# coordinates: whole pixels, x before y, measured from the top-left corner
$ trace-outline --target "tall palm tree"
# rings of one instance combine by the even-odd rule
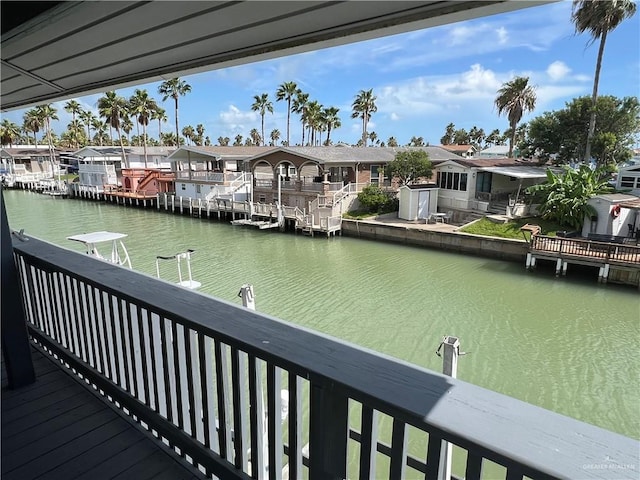
[[[390,136],[387,142],[388,147],[398,147],[398,143],[396,138],[392,136],[391,138]]]
[[[245,144],[258,146],[262,143],[264,146],[264,139],[261,137],[259,132],[255,128],[250,131],[250,136],[246,139]]]
[[[254,95],[254,102],[251,106],[251,110],[260,112],[261,118],[261,135],[262,145],[264,145],[264,117],[266,112],[273,113],[273,103],[269,100],[267,92],[260,95]]]
[[[151,119],[153,120],[157,120],[158,122],[159,129],[158,133],[158,137],[160,145],[163,145],[162,128],[162,123],[167,122],[168,118],[166,114],[166,110],[158,106],[157,105],[156,111],[152,112]]]
[[[122,138],[121,127],[122,120],[128,115],[127,108],[127,103],[125,99],[117,95],[115,91],[107,91],[103,97],[99,98],[97,105],[100,116],[104,118],[111,128],[115,128],[118,135],[122,154],[122,156],[125,167],[129,167]]]
[[[624,20],[631,17],[636,13],[637,7],[635,2],[631,0],[612,0],[604,1],[582,0],[573,0],[572,13],[572,19],[577,33],[589,32],[591,38],[589,45],[600,39],[600,43],[596,65],[592,96],[592,105],[584,160],[589,163],[591,155],[591,146],[595,132],[596,112],[596,106],[600,73],[605,45],[608,33],[612,31]]]
[[[169,98],[173,98],[175,103],[175,124],[176,146],[179,146],[180,132],[179,128],[178,113],[179,108],[178,101],[179,97],[191,92],[191,86],[183,80],[178,77],[165,81],[159,86],[158,91],[163,96],[162,101],[164,102]]]
[[[235,136],[233,146],[241,146],[242,144],[243,136],[239,134]]]
[[[91,132],[90,128],[95,117],[95,115],[89,110],[83,110],[79,115],[80,120],[81,120],[86,127],[87,129],[87,139],[90,144],[91,141]]]
[[[44,127],[43,121],[39,115],[38,110],[34,108],[27,111],[23,116],[23,128],[34,133],[34,145],[37,149],[37,134],[40,130],[40,128]]]
[[[302,140],[301,145],[304,146],[305,136],[305,130],[306,110],[309,100],[309,94],[298,91],[292,105],[292,112],[301,115],[302,131]]]
[[[47,138],[49,149],[49,153],[52,170],[53,174],[54,158],[54,146],[53,142],[51,124],[51,120],[58,120],[57,109],[51,104],[44,104],[36,107],[37,114],[42,120],[44,124],[45,128],[45,133]]]
[[[3,145],[9,145],[9,147],[13,147],[14,141],[20,138],[21,128],[16,123],[12,122],[5,118],[0,125],[0,143]]]
[[[339,108],[333,107],[328,107],[323,110],[323,120],[327,128],[327,138],[325,144],[330,146],[330,134],[332,129],[341,127],[341,121],[338,115]]]
[[[158,107],[154,99],[150,97],[146,89],[136,89],[133,96],[129,100],[130,114],[135,115],[139,124],[142,125],[143,131],[143,144],[145,169],[148,165],[147,148],[147,137],[146,130],[152,114]]]
[[[201,146],[203,142],[204,136],[204,132],[205,130],[203,124],[197,124],[195,130],[196,134],[194,137],[194,143],[199,146]]]
[[[127,142],[128,145],[131,145],[131,137],[130,135],[134,125],[132,120],[130,116],[125,116],[121,121],[121,127],[122,131],[126,134]]]
[[[361,90],[356,97],[352,105],[353,112],[352,113],[352,118],[362,118],[362,142],[363,146],[367,147],[367,126],[371,116],[371,114],[377,112],[377,107],[375,103],[376,98],[373,94],[373,89]]]
[[[188,143],[188,145],[190,145],[190,141],[194,138],[195,132],[194,128],[189,125],[182,128],[182,135],[187,139]]]
[[[72,114],[72,122],[75,126],[76,122],[76,115],[80,115],[83,111],[83,110],[80,104],[75,100],[70,100],[66,102],[64,106],[64,110]],[[76,149],[78,145],[76,143]]]
[[[515,140],[517,123],[521,120],[524,112],[531,111],[535,108],[536,99],[535,88],[528,84],[529,77],[516,77],[512,80],[507,82],[498,90],[495,104],[498,110],[498,115],[506,113],[509,121],[511,132],[509,147],[508,156],[512,157]]]
[[[82,139],[83,141],[84,131],[84,126],[80,120],[72,120],[67,126],[67,130],[68,134],[66,139],[70,141],[69,147],[75,146],[77,149]]]
[[[316,133],[321,127],[322,106],[319,102],[314,100],[314,101],[308,103],[306,107],[304,115],[305,117],[305,121],[308,126],[310,130],[310,136],[309,138],[311,146],[315,146],[316,138]]]
[[[106,135],[108,126],[106,122],[102,121],[100,118],[94,117],[91,123],[91,125],[95,132],[94,137],[93,135],[92,141],[95,141],[97,138],[99,146],[103,146],[104,141],[106,136],[107,137],[113,144],[111,137],[108,137]]]
[[[291,106],[292,100],[294,96],[301,92],[298,88],[296,82],[285,82],[279,86],[276,92],[276,101],[287,100],[287,146],[290,146],[290,115],[292,110]]]
[[[276,146],[281,134],[279,130],[277,129],[275,129],[271,131],[270,135],[271,141],[270,145],[272,146]]]

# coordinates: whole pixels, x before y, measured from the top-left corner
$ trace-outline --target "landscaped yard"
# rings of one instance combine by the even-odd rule
[[[479,220],[471,224],[460,229],[461,232],[469,233],[478,235],[491,236],[505,238],[523,239],[523,234],[519,229],[527,223],[541,226],[541,233],[545,235],[555,236],[557,231],[562,230],[568,230],[555,222],[546,220],[539,217],[531,217],[514,220],[507,223],[495,223],[485,218]]]

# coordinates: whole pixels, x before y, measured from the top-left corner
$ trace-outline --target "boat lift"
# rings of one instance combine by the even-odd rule
[[[198,289],[201,285],[201,283],[192,279],[192,274],[190,260],[192,254],[196,251],[189,249],[183,252],[170,256],[156,256],[156,266],[157,278],[161,278],[160,273],[160,260],[176,260],[177,264],[178,278],[179,278],[178,285],[191,289]],[[186,261],[188,277],[189,278],[183,281],[181,263],[182,261]]]
[[[77,241],[84,244],[86,248],[86,253],[101,260],[117,265],[132,268],[128,252],[121,239],[128,237],[127,234],[102,231],[89,233],[76,235],[67,237],[68,240]],[[100,253],[96,244],[111,242],[111,251],[110,255],[106,254],[106,256]]]

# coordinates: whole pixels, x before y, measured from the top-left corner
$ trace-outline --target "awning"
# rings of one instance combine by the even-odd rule
[[[483,167],[478,169],[481,171],[485,171],[501,175],[522,179],[542,179],[547,177],[547,171],[548,167],[524,166],[515,166],[511,167]]]

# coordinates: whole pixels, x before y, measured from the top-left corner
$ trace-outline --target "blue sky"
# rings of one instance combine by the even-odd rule
[[[393,135],[402,145],[408,143],[412,136],[420,136],[433,145],[438,144],[447,124],[453,122],[457,128],[469,129],[475,125],[489,132],[496,128],[504,131],[508,126],[507,118],[498,116],[493,104],[497,91],[503,83],[517,76],[528,76],[535,87],[538,99],[535,111],[522,118],[526,121],[546,111],[560,109],[574,97],[591,94],[598,43],[588,46],[589,35],[575,35],[571,18],[571,1],[563,1],[499,15],[290,56],[278,59],[183,77],[192,86],[192,92],[180,99],[180,128],[201,123],[214,144],[219,136],[247,136],[252,128],[260,129],[260,115],[250,109],[254,95],[268,93],[274,105],[274,113],[265,116],[265,137],[276,127],[281,133],[281,140],[286,138],[286,101],[275,102],[275,91],[282,82],[293,81],[305,92],[324,106],[339,107],[342,127],[332,132],[332,140],[356,143],[361,135],[361,120],[351,118],[351,105],[359,90],[373,89],[378,110],[372,117],[368,131],[374,131],[383,142]],[[625,21],[608,36],[599,87],[599,95],[640,96],[640,13]],[[62,109],[65,102],[57,102],[59,120],[52,125],[59,134],[72,117]],[[291,144],[301,142],[301,126],[298,115],[291,114]],[[164,132],[174,130],[174,102],[170,99],[163,104],[170,119],[162,128]],[[96,102],[100,95],[91,95],[77,99],[84,107],[97,113]],[[3,114],[3,118],[22,124],[23,109]],[[137,86],[145,89],[160,102],[158,83]],[[137,87],[118,90],[118,94],[128,98]],[[149,135],[157,136],[157,121],[149,124]]]

